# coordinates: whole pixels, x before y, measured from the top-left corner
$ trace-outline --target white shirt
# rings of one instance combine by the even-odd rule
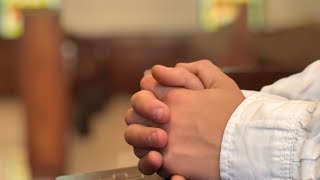
[[[220,171],[222,179],[239,179],[243,180],[252,179],[320,179],[320,61],[317,61],[310,65],[302,72],[280,80],[269,86],[264,87],[261,92],[249,91],[243,91],[246,98],[235,111],[231,117],[227,125],[224,133],[220,157]]]

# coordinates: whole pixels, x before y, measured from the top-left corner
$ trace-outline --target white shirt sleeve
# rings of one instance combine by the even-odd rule
[[[300,73],[278,81],[272,85],[266,87],[261,90],[264,92],[243,91],[246,98],[235,111],[231,117],[227,125],[224,133],[220,157],[220,173],[222,179],[295,179],[320,179],[320,72],[320,61],[317,61]]]
[[[279,80],[273,84],[262,88],[261,92],[277,95],[288,98],[288,99],[293,100],[319,101],[320,99],[320,60],[318,60],[309,65],[305,70],[299,73]]]

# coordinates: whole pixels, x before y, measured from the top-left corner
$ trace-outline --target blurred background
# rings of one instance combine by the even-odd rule
[[[92,0],[0,0],[0,175],[0,179],[9,180],[25,180],[48,177],[54,177],[59,175],[135,166],[138,162],[129,146],[124,142],[123,133],[125,128],[124,115],[130,104],[130,96],[139,89],[139,83],[144,71],[156,64],[173,66],[178,62],[189,62],[202,59],[210,59],[238,82],[241,88],[258,90],[264,85],[271,83],[280,78],[299,71],[312,62],[320,58],[320,13],[319,9],[320,1],[316,0],[178,0],[161,0],[152,1],[146,0],[126,1]]]

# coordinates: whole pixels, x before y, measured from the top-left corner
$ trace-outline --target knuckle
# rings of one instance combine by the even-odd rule
[[[140,80],[140,84],[139,82],[140,85],[141,90],[142,89],[146,82],[146,76],[145,76]]]
[[[143,159],[140,159],[139,162],[138,168],[140,172],[146,175],[149,175],[151,173],[149,172],[148,171],[148,165],[146,165],[146,161],[145,163]]]
[[[187,71],[185,68],[181,67],[177,67],[175,68],[176,70],[179,74],[184,73]]]
[[[154,166],[152,159],[150,159],[150,155],[148,154],[146,154],[146,155],[142,157],[139,161],[138,166],[139,169],[143,174],[150,175],[156,172],[157,171],[157,167]]]
[[[136,156],[136,157],[141,158],[143,157],[143,151],[140,149],[134,147],[133,149],[134,153]]]
[[[187,63],[177,63],[175,67],[182,67]]]
[[[138,92],[137,92],[131,96],[130,103],[131,101],[131,105],[135,103],[134,102],[137,100],[137,96],[138,96],[140,91]]]
[[[138,131],[141,131],[138,125],[134,124],[129,125],[125,130],[124,135],[125,142],[126,141],[129,145],[136,146],[140,144],[141,143],[137,143],[141,140],[143,141],[141,133]]]
[[[213,64],[211,61],[207,59],[202,59],[204,60],[200,60],[199,63],[204,66],[212,66]]]
[[[131,100],[129,101],[131,101],[131,105],[133,105],[140,101],[143,95],[149,92],[145,90],[141,90],[137,92],[131,96]]]
[[[128,128],[127,128],[124,133],[124,138],[127,143],[130,144],[129,135]]]
[[[152,79],[152,75],[147,75],[143,77],[140,81],[140,87],[141,89],[145,89],[146,85],[150,83]]]
[[[132,116],[131,118],[133,110],[131,107],[126,113],[125,116],[125,123],[128,125],[132,124]]]

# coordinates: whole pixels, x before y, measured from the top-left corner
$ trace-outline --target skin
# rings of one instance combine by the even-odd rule
[[[128,126],[125,132],[125,138],[128,143],[133,146],[136,156],[140,158],[138,166],[142,173],[149,174],[156,172],[164,177],[172,176],[171,179],[219,179],[219,164],[221,144],[224,130],[227,123],[233,112],[244,99],[244,97],[235,82],[223,73],[215,66],[210,62],[206,60],[190,63],[185,63],[179,64],[172,69],[161,66],[155,66],[152,70],[152,76],[146,76],[142,79],[140,84],[142,90],[133,95],[131,100],[132,108],[128,110],[125,119]]]

